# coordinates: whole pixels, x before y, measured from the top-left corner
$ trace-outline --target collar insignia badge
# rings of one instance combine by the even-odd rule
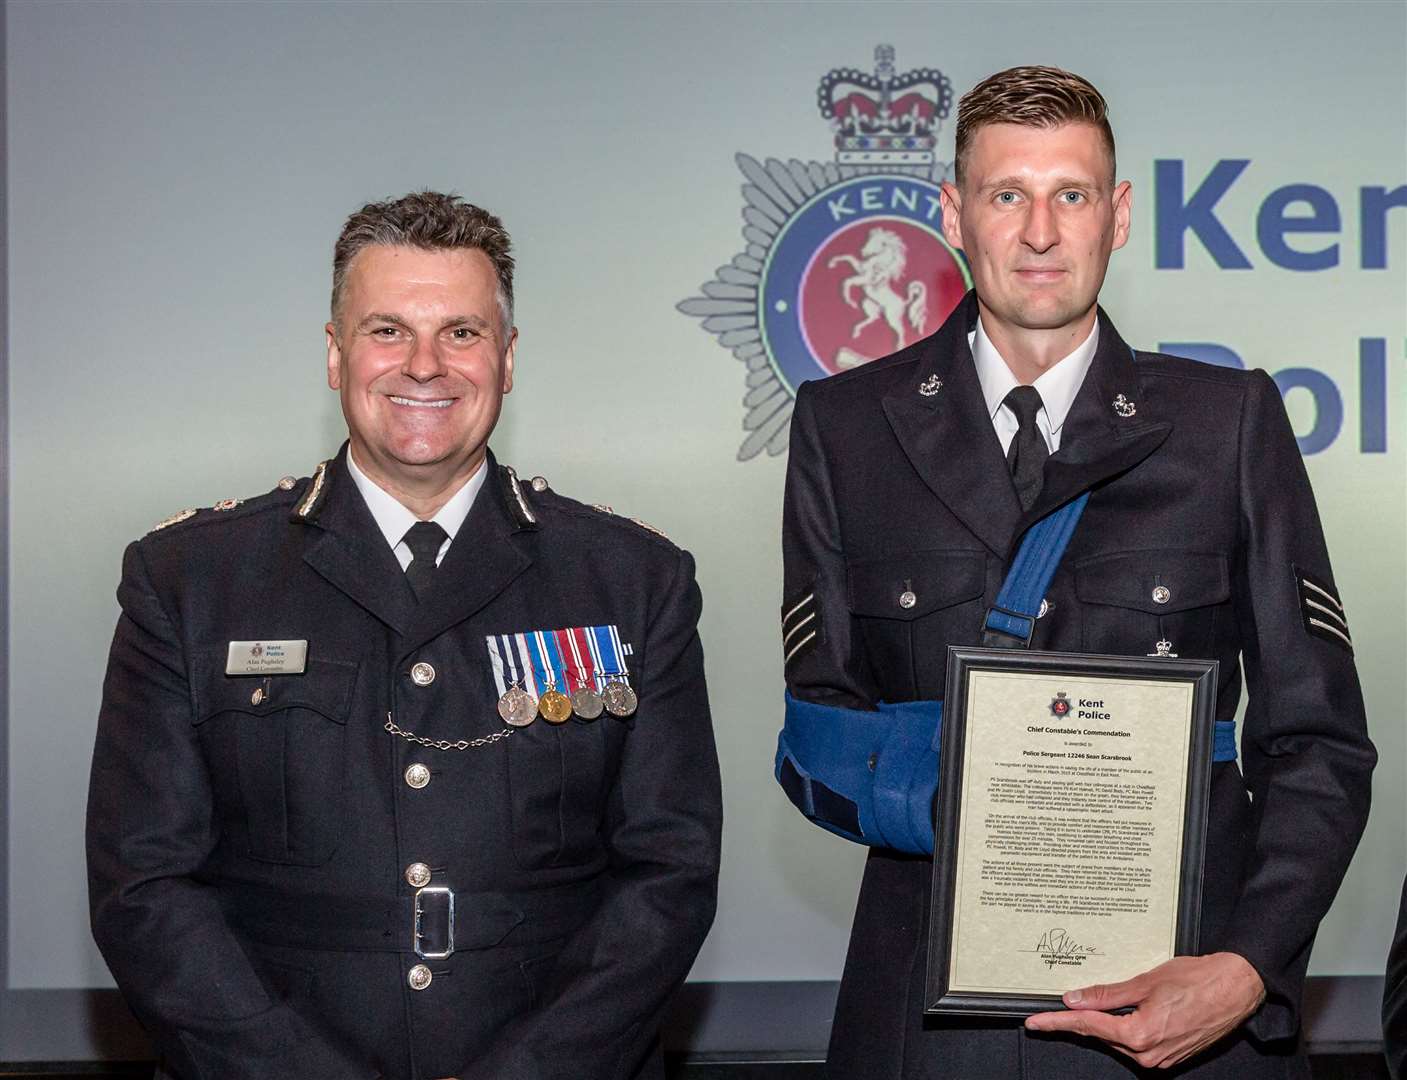
[[[1133,417],[1136,413],[1136,403],[1127,399],[1122,393],[1117,395],[1112,404],[1115,411],[1120,417],[1127,418]]]
[[[942,381],[935,375],[930,375],[919,387],[919,392],[922,396],[929,397],[935,396],[943,386]]]

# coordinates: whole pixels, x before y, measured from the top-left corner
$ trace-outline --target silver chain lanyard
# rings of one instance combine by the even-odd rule
[[[512,734],[514,729],[510,728],[471,740],[461,739],[453,742],[446,740],[433,740],[401,728],[395,724],[389,711],[386,722],[383,726],[385,731],[417,744],[442,751],[462,751],[481,748],[494,744]]]

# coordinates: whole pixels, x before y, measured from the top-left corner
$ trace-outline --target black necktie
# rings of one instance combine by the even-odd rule
[[[419,601],[423,601],[431,585],[436,568],[436,557],[442,544],[448,535],[438,523],[422,520],[411,527],[402,539],[411,550],[413,557],[405,572],[407,578]]]
[[[1042,487],[1044,463],[1049,454],[1048,447],[1036,423],[1036,417],[1043,404],[1039,392],[1032,386],[1017,386],[1006,397],[1003,402],[1016,416],[1019,426],[1008,448],[1007,460],[1023,510],[1030,509]]]

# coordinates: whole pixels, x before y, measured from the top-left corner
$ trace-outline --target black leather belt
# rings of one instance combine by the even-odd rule
[[[530,944],[556,940],[573,932],[590,918],[599,903],[601,889],[596,880],[528,892],[456,892],[439,885],[392,898],[356,898],[285,892],[262,886],[214,884],[230,926],[253,940],[269,945],[342,951],[412,953],[430,959],[444,959],[456,951],[483,950],[502,944]]]

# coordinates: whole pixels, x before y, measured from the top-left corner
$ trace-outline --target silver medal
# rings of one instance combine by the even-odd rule
[[[611,680],[603,689],[601,695],[605,709],[614,716],[620,718],[629,716],[635,712],[638,704],[637,695],[627,684],[619,680]]]
[[[525,727],[532,723],[537,714],[538,704],[531,694],[514,684],[499,699],[497,709],[504,722],[514,727]]]
[[[602,696],[589,686],[582,686],[573,692],[570,697],[573,710],[578,717],[584,720],[594,720],[601,716],[605,706]]]

